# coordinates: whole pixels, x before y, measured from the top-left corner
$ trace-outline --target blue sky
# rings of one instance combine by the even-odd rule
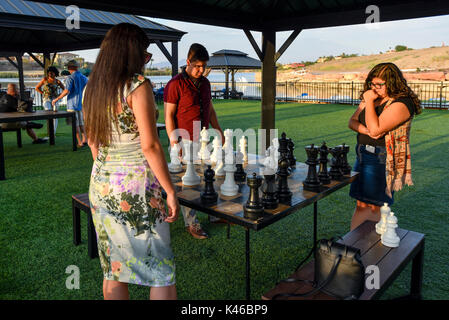
[[[279,60],[280,63],[287,63],[305,61],[315,61],[319,56],[338,55],[342,53],[375,54],[383,52],[400,44],[416,49],[434,46],[441,46],[443,42],[449,46],[449,15],[435,17],[384,22],[378,23],[375,27],[364,24],[338,27],[303,30],[292,44],[284,53]],[[226,28],[161,19],[149,18],[149,19],[188,33],[182,38],[179,44],[179,60],[184,59],[191,44],[197,42],[205,45],[210,54],[221,49],[228,49],[239,50],[249,54],[249,56],[256,58],[256,54],[242,30]],[[152,44],[148,50],[153,53],[154,63],[166,62],[165,58],[156,45]],[[88,61],[94,62],[97,54],[98,50],[75,51]],[[279,48],[292,32],[278,32],[275,45]],[[255,39],[260,45],[261,36],[260,32],[252,32]],[[169,52],[171,47],[167,45]]]

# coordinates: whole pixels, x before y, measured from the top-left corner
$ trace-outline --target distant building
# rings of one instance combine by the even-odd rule
[[[77,60],[81,67],[84,63],[84,58],[79,57],[79,55],[71,53],[58,53],[55,60],[57,64],[61,66],[65,66],[66,63],[71,60]]]
[[[333,59],[338,60],[342,59],[342,56],[337,56]]]

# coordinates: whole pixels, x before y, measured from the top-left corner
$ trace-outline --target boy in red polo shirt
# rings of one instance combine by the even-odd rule
[[[170,143],[172,147],[177,141],[177,137],[170,135],[176,129],[184,129],[189,135],[189,140],[198,141],[200,132],[203,127],[209,128],[210,125],[219,132],[224,142],[224,136],[212,104],[211,95],[211,89],[209,80],[203,76],[209,58],[209,54],[204,46],[194,43],[189,50],[186,62],[187,64],[181,73],[172,78],[167,84],[164,90],[164,105],[166,128],[167,133],[170,138]],[[190,208],[181,206],[187,231],[194,237],[198,239],[203,239],[208,238],[207,233],[201,228],[196,215],[196,211]],[[201,122],[198,131],[193,129],[195,120]]]

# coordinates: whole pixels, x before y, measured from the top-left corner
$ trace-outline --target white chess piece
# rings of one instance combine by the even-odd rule
[[[213,151],[210,157],[211,165],[215,165],[218,161],[219,156],[220,158],[222,148],[218,137],[215,137],[212,143],[213,147]]]
[[[200,146],[199,142],[192,141],[193,151],[192,150],[193,159],[193,163],[196,164],[201,164],[201,157],[199,156],[199,152]]]
[[[262,161],[263,168],[260,169],[260,173],[263,175],[272,175],[276,173],[276,170],[274,169],[276,166],[273,162],[275,161],[274,160],[272,156],[270,155],[270,151],[268,148],[265,152],[265,157]]]
[[[376,232],[380,235],[382,235],[384,233],[385,233],[387,225],[387,218],[391,211],[387,203],[383,203],[385,204],[380,208],[381,218],[379,222],[375,225],[376,229]]]
[[[220,189],[222,194],[226,196],[232,196],[237,195],[238,191],[238,185],[235,183],[234,174],[237,169],[235,165],[234,153],[231,144],[225,151],[225,161],[224,170],[226,173],[225,182],[221,185]]]
[[[189,186],[197,185],[200,183],[201,179],[197,174],[195,170],[192,153],[192,142],[187,140],[184,141],[185,149],[184,147],[185,153],[185,154],[184,158],[187,164],[186,172],[182,178],[182,181],[184,185]]]
[[[245,137],[246,136],[242,136],[239,142],[240,150],[240,151],[243,155],[243,163],[247,163],[248,162],[247,145],[247,141]]]
[[[179,158],[179,154],[180,148],[179,144],[175,143],[170,149],[170,163],[168,166],[170,172],[173,173],[178,173],[182,172],[183,169],[182,168],[181,162]]]
[[[233,130],[231,129],[226,129],[224,132],[225,142],[222,148],[226,150],[230,145],[233,149]]]
[[[210,160],[210,152],[207,146],[209,142],[209,134],[205,127],[203,127],[203,129],[201,132],[201,141],[200,139],[201,144],[201,148],[198,155],[200,160],[206,161]]]
[[[390,212],[390,214],[387,218],[387,225],[385,233],[381,235],[381,243],[386,246],[394,248],[399,246],[400,240],[396,232],[396,228],[398,227],[397,220],[398,219],[394,216],[394,212]]]

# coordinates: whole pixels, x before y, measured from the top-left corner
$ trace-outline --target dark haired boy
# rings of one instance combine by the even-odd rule
[[[194,134],[193,126],[195,121],[201,121],[200,131],[205,126],[207,130],[210,125],[220,133],[223,142],[223,132],[218,122],[217,116],[212,104],[211,93],[211,88],[209,80],[203,76],[209,59],[209,55],[205,47],[197,43],[193,43],[189,49],[186,62],[186,67],[182,69],[181,73],[173,77],[167,84],[164,90],[164,105],[166,128],[172,147],[177,141],[177,137],[170,135],[176,129],[185,129],[189,134],[190,141],[198,141],[199,137],[198,129]],[[207,234],[202,228],[198,221],[195,210],[183,206],[181,207],[187,231],[195,238],[200,239],[208,238]]]

